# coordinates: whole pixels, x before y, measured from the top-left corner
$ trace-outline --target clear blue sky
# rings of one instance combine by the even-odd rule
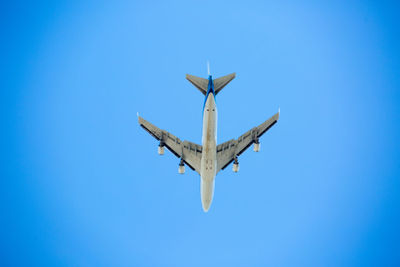
[[[400,266],[400,39],[399,4],[394,1],[216,1],[42,1],[30,2],[9,1],[0,4],[1,57],[0,70],[1,105],[0,266]],[[185,140],[201,143],[203,97],[185,78],[186,73],[206,77],[208,59],[215,78],[235,71],[238,75],[217,97],[219,116],[218,141],[223,142],[238,136],[267,119],[281,107],[281,119],[261,140],[261,153],[248,151],[240,157],[241,171],[235,175],[230,167],[217,176],[214,200],[209,213],[204,213],[201,208],[199,175],[189,170],[182,176],[177,173],[179,160],[169,153],[162,157],[157,155],[157,142],[137,125],[136,111],[155,124]]]

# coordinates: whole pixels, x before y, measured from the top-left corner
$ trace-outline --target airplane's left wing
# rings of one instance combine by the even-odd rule
[[[230,163],[234,161],[236,157],[243,153],[251,144],[256,143],[258,144],[258,138],[260,137],[274,125],[278,121],[279,117],[279,112],[278,112],[268,120],[258,126],[253,128],[242,135],[237,139],[233,139],[217,146],[217,171],[218,173],[221,169],[225,169]]]
[[[141,127],[142,127],[155,138],[160,141],[160,144],[164,146],[173,153],[176,157],[180,158],[193,170],[200,174],[200,173],[202,146],[188,141],[182,141],[177,137],[170,133],[157,127],[146,120],[139,116],[138,115],[138,120]]]

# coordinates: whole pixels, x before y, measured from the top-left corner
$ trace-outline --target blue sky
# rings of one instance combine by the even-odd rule
[[[349,266],[400,266],[400,141],[400,41],[399,4],[394,1],[190,1],[61,1],[22,2],[2,3],[0,8],[1,54],[1,179],[0,260],[2,266]],[[281,109],[281,120],[261,138],[261,153],[248,151],[240,157],[241,171],[235,175],[229,168],[217,175],[214,200],[209,212],[204,214],[201,207],[199,175],[189,170],[182,176],[177,173],[179,160],[169,153],[162,157],[157,155],[157,142],[137,125],[136,113],[185,140],[201,143],[203,96],[185,78],[186,73],[206,77],[208,59],[215,78],[235,71],[238,75],[217,97],[219,121],[218,142],[237,137]]]

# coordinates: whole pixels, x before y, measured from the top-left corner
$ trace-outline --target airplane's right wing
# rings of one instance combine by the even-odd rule
[[[274,125],[278,121],[279,117],[279,112],[273,116],[269,119],[260,125],[251,129],[245,133],[237,139],[233,139],[217,146],[217,171],[218,173],[221,169],[225,169],[230,163],[234,161],[235,157],[236,157],[243,153],[250,145],[254,143],[258,143],[258,138],[260,137]]]

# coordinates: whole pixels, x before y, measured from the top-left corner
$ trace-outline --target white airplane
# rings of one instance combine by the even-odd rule
[[[233,161],[233,172],[238,172],[239,168],[238,158],[250,145],[254,143],[254,151],[258,152],[260,149],[259,137],[272,127],[278,121],[280,112],[279,112],[263,123],[245,133],[237,139],[233,139],[224,143],[217,145],[216,135],[217,131],[217,111],[215,97],[229,82],[235,78],[235,73],[213,80],[209,72],[209,79],[202,78],[187,74],[186,77],[197,89],[205,95],[205,100],[203,110],[203,123],[202,146],[188,141],[182,141],[172,134],[155,126],[138,115],[139,124],[154,137],[160,141],[157,154],[164,155],[164,145],[176,156],[180,159],[178,171],[182,175],[185,171],[185,164],[201,175],[201,193],[202,207],[205,213],[209,210],[213,197],[216,173],[224,169]]]

